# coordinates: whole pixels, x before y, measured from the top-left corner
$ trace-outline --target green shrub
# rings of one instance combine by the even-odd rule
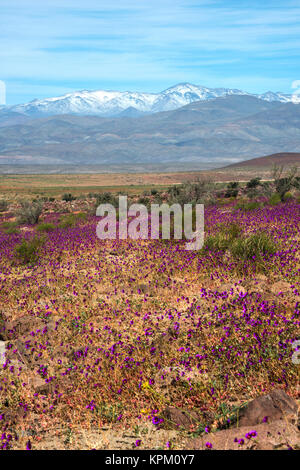
[[[19,244],[15,248],[15,255],[18,260],[23,264],[33,264],[39,259],[40,249],[44,243],[44,238],[39,237],[35,236],[32,240],[24,240]]]
[[[2,230],[7,234],[14,234],[19,232],[18,225],[16,221],[7,221],[2,224]]]
[[[106,192],[104,193],[97,194],[96,201],[96,207],[97,207],[101,204],[110,204],[114,206],[115,208],[118,204],[118,200],[112,193]]]
[[[234,258],[247,260],[248,259],[253,259],[254,257],[257,259],[261,259],[263,255],[274,254],[276,250],[276,246],[266,233],[255,233],[254,234],[244,238],[239,238],[235,240],[230,248],[230,250]]]
[[[226,198],[221,197],[223,196],[218,196],[218,198],[216,202],[217,205],[222,207],[223,206],[227,205],[228,203],[228,199]]]
[[[248,183],[247,181],[246,187],[247,189],[251,189],[255,188],[260,185],[261,178],[259,177],[254,177],[256,178],[252,178]]]
[[[76,196],[75,198],[71,193],[65,193],[64,195],[63,193],[62,200],[68,202],[73,202],[71,201],[76,200]]]
[[[76,214],[72,214],[75,216],[75,219],[85,220],[87,216],[87,214],[82,212],[80,212]]]
[[[293,183],[293,187],[297,189],[298,191],[300,188],[300,176],[296,176],[294,179]]]
[[[8,207],[8,202],[5,200],[0,200],[0,212],[2,212],[7,211]]]
[[[150,199],[146,197],[143,196],[139,197],[139,198],[137,202],[138,204],[142,204],[146,206],[147,207],[150,203]]]
[[[227,189],[225,195],[226,198],[236,198],[238,194],[239,190],[239,183],[237,182],[231,182],[227,184]]]
[[[292,193],[288,192],[284,195],[283,199],[285,202],[289,200],[293,199],[293,197]]]
[[[204,245],[204,249],[211,251],[224,251],[228,249],[232,244],[241,234],[242,230],[238,224],[234,223],[228,225],[222,225],[219,232],[215,235],[211,235],[206,238]]]
[[[265,181],[261,183],[260,188],[260,194],[265,197],[268,198],[269,198],[272,196],[273,192],[273,186],[272,182],[269,181]]]
[[[239,203],[235,206],[235,210],[241,209],[241,210],[245,211],[245,212],[254,210],[259,208],[260,207],[260,203],[256,201],[246,202],[244,201]]]
[[[76,219],[74,215],[73,214],[69,214],[69,215],[63,217],[60,222],[58,226],[60,228],[66,228],[74,226],[76,222]]]
[[[21,204],[21,208],[17,211],[18,223],[21,224],[27,224],[32,225],[37,224],[38,221],[43,209],[43,204],[39,201],[22,201]]]
[[[235,239],[241,235],[242,231],[242,230],[239,224],[235,223],[232,223],[228,226],[224,226],[223,231],[228,237],[230,240],[231,241]]]
[[[273,206],[279,204],[281,202],[281,198],[279,194],[275,193],[269,198],[269,199],[268,203]]]
[[[55,229],[55,225],[52,223],[42,223],[37,226],[37,230],[40,232],[49,232]]]
[[[60,228],[66,228],[74,226],[78,220],[83,220],[86,218],[86,214],[81,212],[77,214],[73,214],[73,213],[67,215],[62,218],[58,226]]]
[[[291,167],[286,177],[282,177],[284,169],[284,166],[278,167],[275,166],[273,170],[274,182],[275,187],[277,192],[280,197],[281,201],[284,201],[285,194],[288,192],[294,187],[299,188],[300,181],[300,177],[297,176],[298,170],[297,166]]]
[[[192,183],[188,182],[181,185],[175,185],[171,187],[167,190],[168,194],[168,199],[170,203],[178,203],[182,205],[189,203],[193,204],[197,203],[203,203],[210,195],[214,187],[213,183],[206,179],[200,179],[196,182]]]
[[[224,251],[229,247],[230,241],[228,237],[225,234],[221,233],[217,233],[219,234],[208,236],[205,240],[203,249],[207,250],[212,251]]]

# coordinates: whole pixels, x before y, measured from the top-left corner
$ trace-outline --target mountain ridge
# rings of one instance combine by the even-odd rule
[[[123,113],[125,118],[127,109],[131,109],[131,115],[142,113],[147,113],[151,114],[159,112],[177,109],[185,105],[198,101],[205,101],[227,96],[234,95],[252,96],[268,102],[280,102],[284,103],[291,102],[297,104],[300,100],[297,95],[269,91],[262,94],[252,94],[238,89],[222,88],[212,88],[191,84],[186,82],[182,82],[168,88],[158,93],[133,92],[127,91],[97,90],[91,91],[87,90],[77,91],[60,96],[42,99],[36,99],[24,104],[20,104],[3,107],[0,111],[0,116],[2,111],[10,111],[32,117],[38,117],[62,114],[87,115],[95,115],[105,117],[117,116]]]
[[[109,118],[94,116],[58,115],[28,120],[24,123],[0,127],[0,164],[19,164],[23,163],[46,164],[142,164],[175,162],[179,163],[192,162],[205,165],[210,162],[219,166],[226,162],[230,163],[279,152],[300,152],[300,106],[295,104],[261,100],[252,96],[242,95],[232,95],[205,101],[198,101],[174,110],[128,118]]]

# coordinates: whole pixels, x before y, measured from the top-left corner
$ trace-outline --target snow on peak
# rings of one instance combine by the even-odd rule
[[[114,91],[100,90],[92,91],[84,90],[66,94],[61,96],[43,99],[37,99],[25,104],[10,106],[11,110],[29,115],[79,114],[84,115],[114,116],[128,109],[136,110],[143,113],[151,113],[176,109],[193,102],[213,99],[230,95],[250,95],[268,101],[291,102],[300,103],[300,96],[290,95],[284,94],[279,92],[275,93],[270,91],[260,95],[254,95],[237,89],[215,88],[210,88],[203,86],[199,86],[188,83],[179,83],[159,93],[148,93],[124,91]]]

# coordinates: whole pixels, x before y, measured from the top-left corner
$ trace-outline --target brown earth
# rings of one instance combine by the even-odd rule
[[[282,153],[278,153],[265,156],[244,161],[237,163],[232,164],[226,167],[227,169],[242,168],[255,169],[262,168],[271,167],[275,165],[281,166],[282,165],[289,166],[293,165],[300,166],[300,153],[284,152]]]

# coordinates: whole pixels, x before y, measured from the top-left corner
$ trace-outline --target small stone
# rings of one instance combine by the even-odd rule
[[[284,281],[279,281],[277,282],[271,286],[271,292],[275,294],[279,294],[281,292],[288,292],[290,289],[290,285],[288,282]]]
[[[144,294],[148,293],[149,289],[149,287],[145,284],[139,284],[137,287],[139,293],[143,293]]]
[[[189,431],[192,426],[199,425],[201,421],[201,416],[195,411],[189,411],[172,407],[168,407],[163,411],[162,415],[164,422],[165,427],[169,429],[176,429],[183,428]]]
[[[40,393],[44,395],[46,395],[50,394],[53,388],[52,384],[48,383],[45,382],[45,380],[38,376],[34,377],[35,378],[30,379],[30,385],[34,388],[35,392]]]

